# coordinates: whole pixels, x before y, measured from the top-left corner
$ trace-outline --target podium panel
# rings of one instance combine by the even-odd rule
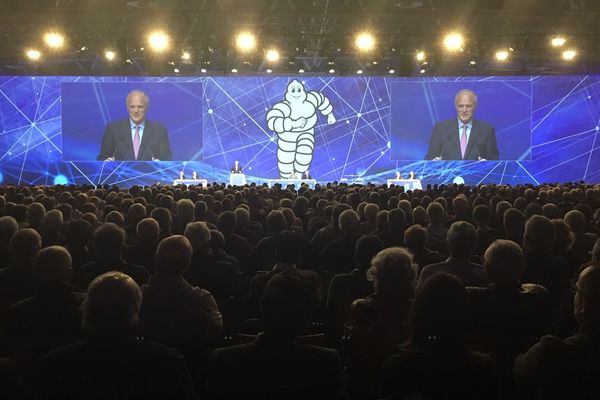
[[[229,184],[233,186],[241,186],[246,184],[246,179],[245,174],[241,173],[234,173],[230,174],[230,179]]]
[[[316,184],[316,180],[312,179],[300,180],[302,179],[273,179],[268,181],[268,183],[269,187],[273,187],[275,184],[279,184],[283,186],[281,187],[285,187],[288,185],[295,185],[296,189],[300,188],[302,184],[305,184],[312,188],[313,190]]]
[[[177,185],[184,184],[189,186],[190,185],[201,185],[202,187],[206,187],[208,183],[209,182],[205,179],[177,179],[173,181],[173,185]]]
[[[387,186],[389,187],[392,185],[399,186],[403,186],[405,190],[423,189],[422,188],[421,181],[418,179],[388,179],[387,182]]]

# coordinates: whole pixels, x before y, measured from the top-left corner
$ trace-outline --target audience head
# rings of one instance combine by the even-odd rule
[[[444,215],[444,208],[440,203],[436,202],[431,202],[427,207],[426,211],[429,222],[433,225],[441,225],[443,221]]]
[[[173,235],[162,240],[157,247],[155,258],[156,268],[157,275],[182,276],[188,268],[190,264],[193,251],[192,247],[189,241],[185,236],[179,235]]]
[[[136,229],[136,234],[139,240],[143,242],[152,243],[157,243],[159,239],[160,235],[160,227],[157,221],[153,218],[144,218],[137,224]]]
[[[72,271],[71,265],[72,263],[72,258],[68,251],[63,246],[49,246],[39,251],[34,260],[34,271],[39,285],[43,287],[63,285],[67,284],[71,277]]]
[[[582,271],[575,286],[576,291],[574,299],[574,314],[580,325],[580,331],[589,334],[596,335],[600,334],[600,266],[589,266]]]
[[[92,237],[93,233],[93,229],[91,225],[86,221],[81,219],[71,221],[67,224],[66,237],[67,246],[75,248],[80,248],[88,245]]]
[[[45,232],[60,232],[63,225],[63,216],[61,212],[57,210],[53,209],[46,212],[43,218],[42,223],[43,228]]]
[[[30,265],[41,248],[41,238],[38,232],[31,228],[24,228],[15,233],[11,241],[11,249],[15,262],[19,264]]]
[[[504,214],[503,223],[504,229],[507,234],[518,235],[523,234],[524,230],[525,222],[525,216],[521,211],[516,208],[511,208],[506,210]]]
[[[88,287],[87,296],[82,305],[83,323],[84,327],[92,331],[114,334],[127,330],[137,325],[138,321],[138,315],[142,297],[140,288],[130,276],[120,272],[112,271],[101,275],[94,279]]]
[[[419,289],[414,302],[412,318],[412,342],[419,350],[425,352],[462,354],[468,350],[470,319],[469,303],[466,290],[460,279],[450,274],[438,273],[428,278]]]
[[[526,253],[535,253],[540,254],[550,252],[555,239],[554,227],[551,221],[547,218],[540,215],[533,215],[527,222],[525,226],[525,231],[523,241],[523,246]]]
[[[365,218],[370,222],[373,223],[376,221],[377,214],[379,211],[379,206],[376,204],[370,203],[365,206],[364,211]]]
[[[207,222],[197,221],[198,222],[189,223],[186,227],[184,235],[188,239],[192,246],[194,254],[208,254],[210,249],[211,232],[206,223]]]
[[[423,226],[427,226],[427,216],[426,211],[423,207],[419,206],[417,206],[413,209],[412,214],[412,218],[414,223]]]
[[[33,227],[36,227],[40,225],[46,212],[45,208],[42,203],[34,202],[28,206],[27,211],[27,216],[26,216],[28,224]]]
[[[188,223],[194,221],[194,203],[189,199],[179,199],[176,204],[177,215],[180,225],[184,226]]]
[[[574,243],[575,237],[568,224],[564,220],[560,219],[553,219],[552,223],[554,227],[555,235],[555,240],[553,244],[553,250],[561,252],[562,251],[567,251],[571,249]]]
[[[406,221],[405,211],[399,208],[395,208],[390,210],[388,216],[389,231],[398,233],[403,231]]]
[[[118,226],[124,226],[124,218],[122,214],[118,211],[116,210],[112,210],[114,211],[111,211],[106,215],[105,222],[109,223],[113,223]]]
[[[125,233],[123,229],[112,223],[104,223],[95,230],[93,239],[95,251],[100,258],[111,258],[120,257],[125,246]]]
[[[461,258],[468,258],[474,251],[477,246],[478,240],[478,234],[474,226],[468,222],[464,221],[457,221],[452,224],[449,229],[447,235],[448,249],[451,256]]]
[[[419,225],[411,225],[404,233],[404,242],[405,246],[413,252],[416,252],[424,248],[426,243],[426,229]]]
[[[304,271],[288,270],[279,273],[272,277],[267,284],[260,301],[261,315],[265,335],[277,341],[288,342],[302,334],[315,315],[320,302],[318,287],[311,275]]]
[[[0,218],[0,247],[7,247],[10,245],[11,241],[19,229],[17,221],[13,217],[9,216],[4,216]]]
[[[577,236],[583,234],[585,231],[586,222],[585,215],[581,211],[577,210],[571,210],[565,214],[565,219],[564,217],[565,222],[569,225],[573,234]]]
[[[218,229],[227,237],[234,232],[236,225],[236,214],[232,211],[224,211],[219,215],[217,225]]]
[[[275,260],[279,263],[296,263],[300,255],[302,238],[297,232],[287,230],[280,233],[277,239],[275,247]]]
[[[371,265],[371,261],[375,255],[379,252],[385,248],[384,243],[378,238],[374,236],[368,235],[363,235],[356,241],[355,248],[355,260],[357,264],[358,269],[362,271],[366,272]]]
[[[358,214],[353,210],[344,210],[339,216],[339,229],[342,234],[347,235],[355,235],[359,234],[360,230],[360,223]]]
[[[373,282],[373,286],[376,293],[386,296],[408,299],[412,298],[414,295],[416,272],[412,256],[409,251],[404,248],[396,247],[392,247],[380,251],[374,256],[371,263],[372,265],[367,274],[367,278]]]
[[[520,246],[512,241],[499,239],[493,242],[487,249],[484,255],[484,264],[486,268],[489,281],[496,286],[502,288],[514,288],[519,286],[524,269],[524,257],[523,252]]]
[[[250,214],[248,210],[243,207],[239,207],[234,210],[234,212],[236,216],[236,226],[239,228],[243,228],[247,226],[250,220]]]

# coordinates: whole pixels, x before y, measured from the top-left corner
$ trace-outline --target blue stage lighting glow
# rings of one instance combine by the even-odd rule
[[[54,178],[53,183],[56,185],[66,185],[68,184],[68,180],[66,176],[61,174],[54,176]]]

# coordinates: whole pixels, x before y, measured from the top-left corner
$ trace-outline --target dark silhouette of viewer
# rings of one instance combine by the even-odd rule
[[[515,379],[525,388],[529,388],[534,394],[536,399],[594,399],[600,396],[600,340],[600,267],[592,266],[584,269],[579,276],[574,288],[575,296],[573,301],[574,315],[579,325],[579,332],[565,339],[554,336],[546,336],[516,360],[514,367]]]
[[[418,289],[414,304],[412,316],[412,331],[410,344],[399,353],[387,359],[381,369],[379,384],[379,398],[394,400],[413,398],[434,399],[487,399],[496,398],[497,383],[495,362],[491,358],[475,353],[469,349],[469,333],[470,329],[469,304],[467,293],[464,286],[457,277],[443,273],[431,277]]]
[[[169,347],[137,339],[135,330],[142,298],[139,286],[128,276],[120,272],[112,271],[98,277],[90,284],[87,297],[83,304],[83,325],[89,334],[84,341],[53,350],[43,359],[39,382],[41,398],[46,399],[132,399],[197,399],[188,370],[180,353]]]
[[[261,300],[261,317],[264,330],[252,343],[214,350],[212,354],[207,386],[213,399],[341,399],[341,368],[339,356],[335,350],[298,343],[295,339],[305,331],[314,316],[319,304],[318,288],[303,271],[289,270],[279,273],[270,279]]]

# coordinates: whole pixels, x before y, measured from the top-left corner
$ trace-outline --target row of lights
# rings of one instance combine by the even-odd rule
[[[161,31],[153,31],[147,37],[147,42],[150,49],[155,52],[162,53],[169,49],[171,42],[169,35]],[[446,35],[443,40],[443,47],[450,52],[460,52],[464,51],[465,40],[462,34],[454,32]],[[377,44],[375,37],[371,33],[363,32],[357,35],[354,42],[357,49],[363,53],[367,53],[375,49]],[[257,45],[257,39],[252,33],[242,32],[236,36],[236,46],[240,52],[245,53],[253,51]],[[65,44],[65,37],[57,32],[49,32],[44,35],[44,43],[51,49],[57,50],[63,48]],[[280,60],[280,52],[274,48],[266,49],[265,58],[268,63],[275,63]],[[495,60],[502,62],[507,61],[514,50],[510,48],[500,49],[495,53]],[[560,36],[551,38],[550,45],[555,48],[563,48],[567,42],[567,38]],[[42,55],[41,50],[32,48],[26,51],[26,56],[33,61],[39,60]],[[571,61],[577,57],[577,51],[571,48],[563,50],[562,55],[563,60]],[[104,55],[108,61],[113,61],[117,56],[115,49],[106,49]],[[416,60],[426,65],[426,55],[424,51],[417,51],[415,56]],[[181,55],[182,60],[191,60],[191,54],[187,51],[183,51]]]

